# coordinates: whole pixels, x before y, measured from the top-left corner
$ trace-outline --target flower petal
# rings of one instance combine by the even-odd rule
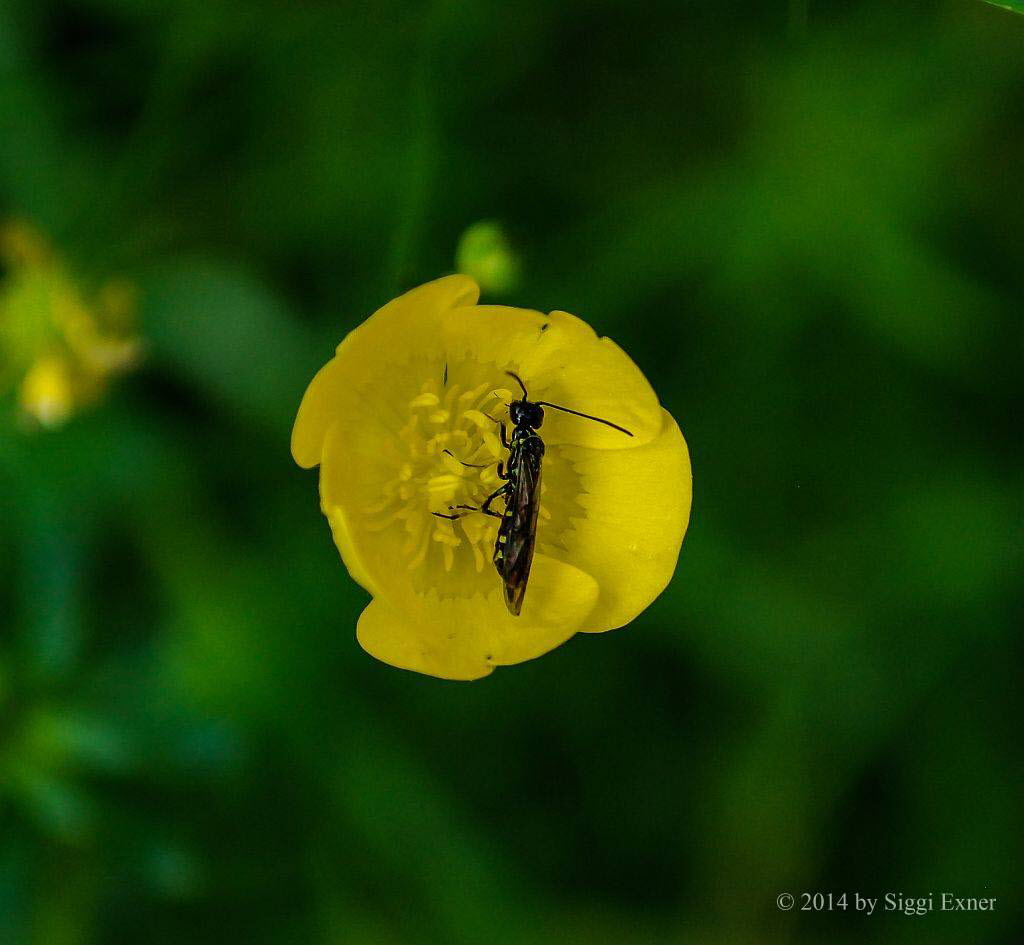
[[[673,574],[689,518],[693,483],[687,446],[672,416],[663,410],[664,426],[658,439],[636,449],[594,452],[573,447],[561,447],[563,456],[571,462],[580,477],[583,492],[578,501],[586,510],[586,517],[573,519],[573,527],[563,538],[567,559],[596,578],[601,595],[584,632],[600,632],[628,624],[664,590]]]
[[[308,468],[318,464],[328,426],[338,413],[340,396],[346,391],[358,390],[375,379],[385,376],[383,366],[406,363],[413,357],[424,358],[440,351],[442,346],[440,319],[443,313],[454,307],[473,305],[479,297],[479,288],[473,280],[463,275],[451,275],[420,286],[391,301],[347,335],[337,348],[335,358],[319,371],[306,391],[299,409],[292,435],[292,453],[298,465]],[[390,390],[386,384],[379,383],[381,396],[386,398]],[[395,392],[395,396],[404,396],[404,390]]]
[[[360,512],[380,498],[376,488],[390,478],[392,469],[400,460],[395,457],[394,441],[374,411],[358,414],[346,412],[328,428],[321,457],[320,490],[322,511],[328,520],[335,543],[349,572],[358,583],[375,596],[381,592],[380,574],[396,576],[407,582],[408,574],[400,574],[404,567],[394,568],[399,558],[394,557],[382,567],[376,562],[379,556],[374,553],[389,534],[369,533],[365,527],[365,516]],[[400,550],[388,541],[386,555],[400,555]]]
[[[333,357],[316,374],[304,393],[292,431],[291,450],[295,462],[303,468],[315,467],[320,461],[326,430],[332,419],[333,405],[337,402],[339,393],[347,386],[344,371]]]
[[[434,593],[417,597],[406,595],[397,604],[393,597],[373,599],[360,617],[356,636],[366,652],[391,665],[446,679],[469,680],[487,676],[495,666],[516,664],[540,656],[562,643],[579,630],[598,598],[598,588],[593,578],[574,567],[539,554],[535,556],[532,575],[521,615],[515,618],[505,610],[498,576],[493,574],[494,590],[485,596],[438,598]]]
[[[372,595],[380,593],[378,587],[371,576],[358,552],[356,543],[352,539],[352,535],[346,514],[340,506],[335,505],[331,506],[323,502],[323,511],[328,520],[335,544],[347,569],[354,580]]]
[[[651,441],[661,430],[661,414],[657,396],[638,367],[611,339],[598,337],[584,321],[561,311],[545,315],[531,310],[497,306],[469,306],[452,310],[442,317],[446,350],[494,366],[496,384],[502,383],[504,370],[516,371],[527,385],[530,399],[549,402],[610,421],[631,431],[631,437],[602,424],[549,409],[545,414],[544,439],[551,444],[566,443],[601,449],[627,449]],[[519,396],[515,382],[509,378],[503,383]]]

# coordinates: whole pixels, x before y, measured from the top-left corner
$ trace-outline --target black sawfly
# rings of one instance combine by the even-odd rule
[[[493,563],[503,582],[506,607],[513,616],[520,614],[526,591],[535,548],[540,501],[541,474],[545,445],[538,431],[544,420],[544,406],[604,424],[629,436],[633,435],[629,430],[609,421],[548,402],[530,401],[526,386],[518,375],[511,371],[505,371],[522,389],[523,397],[509,404],[509,418],[514,428],[510,439],[505,420],[494,420],[499,424],[502,446],[509,450],[508,463],[498,462],[497,475],[504,483],[478,506],[460,505],[450,507],[454,514],[432,513],[436,516],[455,521],[467,512],[478,511],[501,520],[494,548]],[[491,509],[491,503],[500,496],[504,498],[506,508],[500,513]]]

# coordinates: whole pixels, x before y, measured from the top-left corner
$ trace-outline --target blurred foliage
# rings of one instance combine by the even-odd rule
[[[994,943],[1020,940],[1020,667],[1022,464],[1019,419],[1024,217],[1019,169],[1024,159],[1024,21],[981,3],[725,3],[491,2],[218,3],[207,0],[6,0],[0,6],[0,218],[26,220],[51,240],[86,286],[123,273],[136,287],[147,362],[58,430],[25,434],[4,413],[0,451],[0,942],[23,943],[653,943]],[[343,334],[399,291],[455,268],[459,236],[478,220],[501,221],[487,252],[515,247],[515,304],[577,312],[633,354],[689,438],[696,477],[694,516],[673,586],[628,630],[575,640],[542,659],[467,686],[416,677],[374,662],[357,648],[353,625],[366,597],[345,575],[317,508],[315,479],[291,465],[288,429],[303,388]],[[774,897],[804,891],[999,896],[996,912],[949,916],[779,913]]]

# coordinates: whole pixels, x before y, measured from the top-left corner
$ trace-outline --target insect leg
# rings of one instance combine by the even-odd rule
[[[487,468],[490,464],[473,464],[460,460],[448,449],[444,449],[443,452],[450,456],[463,466],[469,468],[481,468],[479,469]]]
[[[474,506],[462,504],[453,506],[449,506],[449,509],[461,509],[467,511],[479,511],[489,516],[493,517],[502,518],[502,514],[495,511],[491,510],[490,505],[493,500],[508,491],[508,484],[506,483],[485,499],[481,506]],[[454,521],[462,517],[461,513],[449,514],[434,512],[432,514],[437,517]]]
[[[503,518],[501,514],[490,510],[491,503],[495,498],[508,492],[509,488],[509,484],[505,483],[498,489],[485,499],[480,508],[480,511],[493,517]]]
[[[493,417],[485,413],[484,415],[493,422],[494,422],[500,425],[500,433],[501,443],[504,448],[509,449],[510,447],[510,443],[508,438],[506,421]]]
[[[464,509],[468,512],[475,511],[479,511],[491,517],[503,518],[502,514],[492,510],[479,507],[461,505],[453,507]],[[452,521],[460,520],[466,513],[447,514],[436,512],[431,513],[436,517]]]
[[[431,514],[440,518],[452,521],[458,520],[464,516],[466,512],[451,514],[446,514],[438,512],[432,512]],[[459,504],[461,505],[449,506],[449,509],[461,509],[468,512],[477,511],[481,511],[480,507],[475,506]],[[497,514],[489,512],[486,514]]]

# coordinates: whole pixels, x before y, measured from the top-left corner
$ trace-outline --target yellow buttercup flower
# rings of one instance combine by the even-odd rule
[[[0,225],[0,357],[0,393],[15,389],[21,412],[37,426],[52,427],[62,424],[78,409],[101,398],[111,378],[137,364],[141,345],[134,331],[135,289],[123,280],[109,280],[92,297],[86,295],[48,243],[34,228],[19,221]]]
[[[658,596],[672,576],[689,517],[692,484],[688,452],[681,433],[638,368],[619,347],[570,314],[477,304],[479,289],[472,279],[457,274],[420,286],[386,305],[342,340],[333,359],[314,377],[301,403],[292,436],[292,456],[305,469],[319,464],[321,504],[346,567],[373,598],[358,620],[358,641],[370,654],[392,665],[444,678],[469,680],[541,655],[579,632],[600,632],[628,624]],[[507,403],[522,396],[506,371],[514,371],[526,382],[532,400],[543,400],[606,419],[629,430],[633,436],[591,421],[549,409],[540,432],[546,446],[535,558],[520,616],[507,612],[501,580],[490,563],[499,521],[472,511],[453,521],[435,516],[459,505],[477,506],[500,486],[497,463],[508,458],[495,420],[508,419]]]

